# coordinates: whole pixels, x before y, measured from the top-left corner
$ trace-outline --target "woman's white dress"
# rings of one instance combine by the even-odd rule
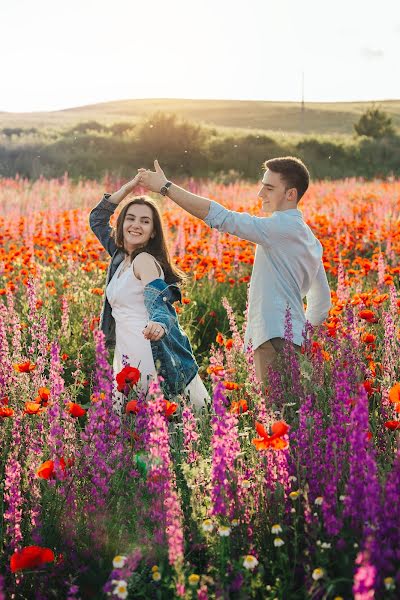
[[[107,298],[111,306],[116,328],[116,343],[113,362],[114,380],[114,391],[113,406],[117,413],[121,414],[125,398],[123,394],[118,392],[115,377],[126,364],[138,368],[141,374],[139,385],[143,391],[147,391],[150,380],[155,376],[156,371],[152,354],[150,340],[144,338],[143,331],[150,319],[144,303],[144,289],[140,280],[135,276],[132,265],[121,273],[123,262],[121,262],[106,289]],[[197,409],[203,408],[209,400],[209,395],[198,373],[185,389],[185,393],[189,396],[191,404]],[[161,266],[157,263],[161,271],[160,278],[164,279],[164,274]]]

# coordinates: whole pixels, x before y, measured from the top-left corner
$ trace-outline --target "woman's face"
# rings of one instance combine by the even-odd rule
[[[134,204],[129,207],[124,219],[123,228],[123,237],[125,250],[130,253],[134,250],[147,244],[150,238],[154,237],[154,230],[153,213],[150,207],[146,205]]]

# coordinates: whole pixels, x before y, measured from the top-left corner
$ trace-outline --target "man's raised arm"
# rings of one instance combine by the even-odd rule
[[[208,214],[210,206],[210,200],[187,191],[173,183],[168,189],[168,197],[185,210],[197,218],[204,220]],[[139,169],[140,177],[140,183],[148,189],[154,192],[159,192],[168,181],[157,160],[154,161],[155,172],[144,169]]]
[[[167,193],[169,198],[182,208],[194,216],[203,220],[208,225],[220,231],[231,234],[254,243],[266,246],[270,245],[272,236],[270,218],[252,216],[248,213],[231,211],[215,201],[193,194],[176,185],[169,182],[159,165],[157,160],[154,160],[155,172],[139,168],[140,183],[149,190],[160,193],[163,187]]]

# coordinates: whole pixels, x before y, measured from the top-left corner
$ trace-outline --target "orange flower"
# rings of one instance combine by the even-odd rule
[[[234,414],[242,414],[248,411],[248,407],[247,403],[245,399],[241,399],[238,401],[234,401],[231,403],[230,412]]]
[[[372,344],[375,342],[376,338],[376,337],[374,334],[370,333],[365,333],[362,338],[362,341],[368,344]]]
[[[102,296],[104,292],[103,289],[99,288],[92,288],[91,291],[92,294]]]
[[[16,372],[23,373],[28,373],[32,371],[36,368],[36,365],[27,360],[26,362],[14,364],[13,367],[14,368]]]
[[[15,552],[10,559],[10,566],[11,572],[15,573],[15,572],[26,569],[31,569],[39,567],[47,563],[52,563],[55,559],[54,553],[50,548],[35,546],[27,546]]]
[[[233,339],[230,339],[226,340],[225,344],[225,348],[229,350],[230,349],[233,347]]]
[[[73,417],[80,417],[86,414],[86,410],[82,408],[79,404],[71,402],[69,402],[67,406],[67,412]]]
[[[164,413],[166,417],[172,416],[176,411],[178,406],[178,404],[177,403],[169,402],[169,401],[165,399],[164,402]]]
[[[382,294],[375,296],[372,300],[372,301],[375,305],[379,305],[381,304],[388,299],[389,295],[387,294]]]
[[[26,403],[25,401],[25,406],[24,413],[30,415],[37,414],[40,412],[42,412],[41,408],[41,404],[37,402],[27,401]]]
[[[239,389],[240,386],[237,383],[228,381],[224,381],[223,384],[225,388],[226,389],[230,391]]]
[[[389,392],[389,400],[395,404],[400,403],[400,383],[396,383],[391,389]]]
[[[218,332],[216,337],[216,341],[219,345],[223,345],[224,343],[224,339],[223,335],[219,332]]]
[[[14,410],[7,406],[0,406],[0,418],[12,417],[14,414]]]
[[[42,387],[38,389],[38,394],[37,398],[39,399],[35,399],[35,402],[39,402],[44,403],[41,405],[45,405],[47,404],[50,397],[50,391],[47,387]]]
[[[62,360],[64,361],[68,359],[69,357],[69,355],[65,353],[63,353],[61,357]]]
[[[252,442],[255,446],[257,450],[265,450],[270,448],[274,450],[280,450],[288,447],[288,442],[282,438],[289,430],[289,426],[283,421],[278,421],[271,426],[272,435],[269,435],[262,424],[258,422],[255,423],[256,430],[260,437],[252,440]]]

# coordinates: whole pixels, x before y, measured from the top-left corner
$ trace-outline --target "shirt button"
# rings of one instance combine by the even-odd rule
[[[167,297],[165,295],[163,298],[164,303],[165,302],[167,301]]]

